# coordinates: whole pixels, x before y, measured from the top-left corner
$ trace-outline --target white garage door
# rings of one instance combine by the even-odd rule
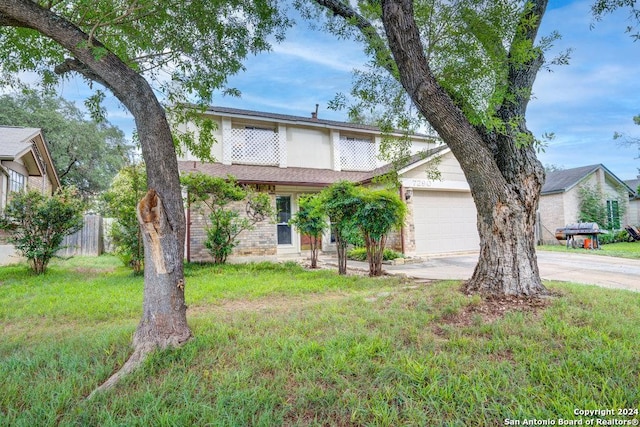
[[[413,203],[416,246],[416,254],[432,254],[479,250],[479,241],[476,224],[476,210],[470,192],[421,191],[414,190]]]

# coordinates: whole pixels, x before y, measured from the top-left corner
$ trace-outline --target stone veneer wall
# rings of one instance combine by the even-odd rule
[[[277,252],[277,243],[276,226],[270,219],[256,224],[254,229],[243,231],[237,238],[238,243],[229,257],[248,256],[275,256]],[[208,218],[210,211],[206,206],[191,206],[190,249],[190,260],[200,262],[209,262],[214,260],[205,245],[206,236],[206,232],[205,228],[208,222]],[[239,212],[241,216],[246,217],[246,201],[232,202],[226,208],[233,209]],[[272,205],[275,210],[275,195],[270,194]]]

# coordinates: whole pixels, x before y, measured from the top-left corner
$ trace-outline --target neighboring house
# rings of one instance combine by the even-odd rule
[[[568,224],[578,222],[580,206],[580,187],[587,186],[601,191],[606,205],[608,221],[620,228],[628,223],[629,207],[628,198],[635,195],[631,188],[617,177],[602,164],[597,164],[577,168],[548,172],[541,193],[537,226],[538,240],[544,243],[556,243],[555,230]],[[602,229],[607,224],[599,224]]]
[[[55,169],[41,129],[35,128],[0,126],[0,208],[4,209],[8,199],[8,195],[13,191],[18,191],[24,189],[36,189],[50,195],[61,185]]]
[[[287,222],[298,209],[299,195],[317,192],[335,182],[343,180],[372,185],[372,179],[391,170],[390,166],[377,159],[382,136],[377,127],[319,119],[314,113],[310,118],[219,107],[212,107],[205,113],[217,123],[215,137],[218,143],[213,145],[212,154],[217,163],[202,163],[188,153],[178,161],[181,173],[200,172],[219,177],[233,175],[243,184],[251,186],[270,195],[278,212],[276,223],[259,223],[255,230],[241,234],[239,244],[235,249],[233,256],[263,256],[272,257],[289,254],[300,254],[304,249],[304,240]],[[463,172],[447,146],[434,137],[414,134],[411,139],[412,159],[399,173],[401,196],[408,206],[408,215],[405,225],[393,239],[391,245],[409,255],[445,253],[478,250],[479,241],[476,225],[476,210]],[[206,213],[192,206],[187,212],[188,220],[186,258],[195,261],[212,259],[204,246]],[[426,171],[436,163],[441,175],[441,180],[429,180]],[[323,251],[331,251],[336,248],[329,234],[323,238]],[[240,202],[237,207],[244,212],[244,205]]]
[[[29,189],[36,189],[45,194],[51,195],[61,185],[55,169],[41,129],[35,128],[0,126],[0,212],[6,207],[11,192]],[[18,258],[12,245],[2,244],[6,241],[4,235],[0,232],[0,265],[15,262]]]
[[[628,215],[628,221],[629,225],[633,225],[640,228],[640,193],[639,189],[640,185],[640,175],[636,179],[623,181],[634,191],[634,195],[630,198],[629,202]]]

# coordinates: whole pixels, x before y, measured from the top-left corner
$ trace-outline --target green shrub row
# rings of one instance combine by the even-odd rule
[[[349,250],[347,254],[348,259],[359,261],[367,261],[367,255],[366,248],[361,248],[360,247]],[[399,258],[404,258],[403,254],[385,247],[383,255],[383,260],[391,260]]]

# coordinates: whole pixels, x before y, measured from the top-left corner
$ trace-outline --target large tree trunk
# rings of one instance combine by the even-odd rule
[[[55,68],[57,73],[76,72],[107,87],[121,101],[134,117],[148,176],[148,187],[153,190],[145,198],[157,214],[151,223],[144,222],[145,264],[145,279],[143,315],[133,341],[135,353],[122,371],[128,372],[133,369],[150,350],[178,345],[188,340],[191,334],[186,321],[186,308],[184,300],[183,247],[185,235],[185,222],[176,155],[171,132],[163,109],[147,81],[110,51],[96,55],[91,46],[104,48],[99,41],[89,38],[83,31],[65,19],[29,0],[0,0],[0,21],[10,25],[31,28],[52,39],[68,50],[74,56]]]
[[[412,0],[382,0],[383,21],[390,48],[398,68],[400,81],[417,107],[451,149],[462,168],[469,183],[478,213],[478,230],[480,238],[480,250],[479,261],[472,277],[466,284],[467,291],[493,295],[538,295],[545,292],[538,272],[534,241],[534,224],[540,191],[544,178],[544,171],[531,145],[519,146],[516,141],[517,135],[528,134],[524,118],[529,93],[542,59],[537,57],[529,66],[509,70],[509,89],[516,99],[503,107],[498,115],[507,126],[507,133],[498,135],[473,126],[447,93],[438,84],[428,64],[413,15]],[[538,1],[531,11],[541,17],[546,7],[546,1]],[[533,41],[537,28],[534,24],[528,34],[518,34],[517,37],[530,37]],[[518,121],[517,128],[509,128],[508,124]]]
[[[182,269],[183,259],[177,237],[169,222],[161,199],[155,190],[150,189],[138,205],[137,213],[144,240],[145,256],[145,286],[143,308],[143,315],[133,339],[134,347],[139,348],[149,347],[153,349],[179,345],[188,340],[191,334],[184,315],[175,316],[175,313],[186,313],[186,307],[184,301],[184,282]]]
[[[500,176],[493,179],[489,176],[479,182],[470,182],[471,188],[478,214],[477,226],[480,239],[480,252],[478,262],[471,278],[465,285],[467,292],[476,292],[488,295],[535,295],[546,293],[540,278],[536,257],[534,229],[540,191],[544,177],[543,169],[531,147],[522,147],[512,156],[512,160],[520,159],[503,165]],[[494,185],[506,175],[510,177],[501,185]],[[491,193],[492,197],[487,199],[486,195]]]

